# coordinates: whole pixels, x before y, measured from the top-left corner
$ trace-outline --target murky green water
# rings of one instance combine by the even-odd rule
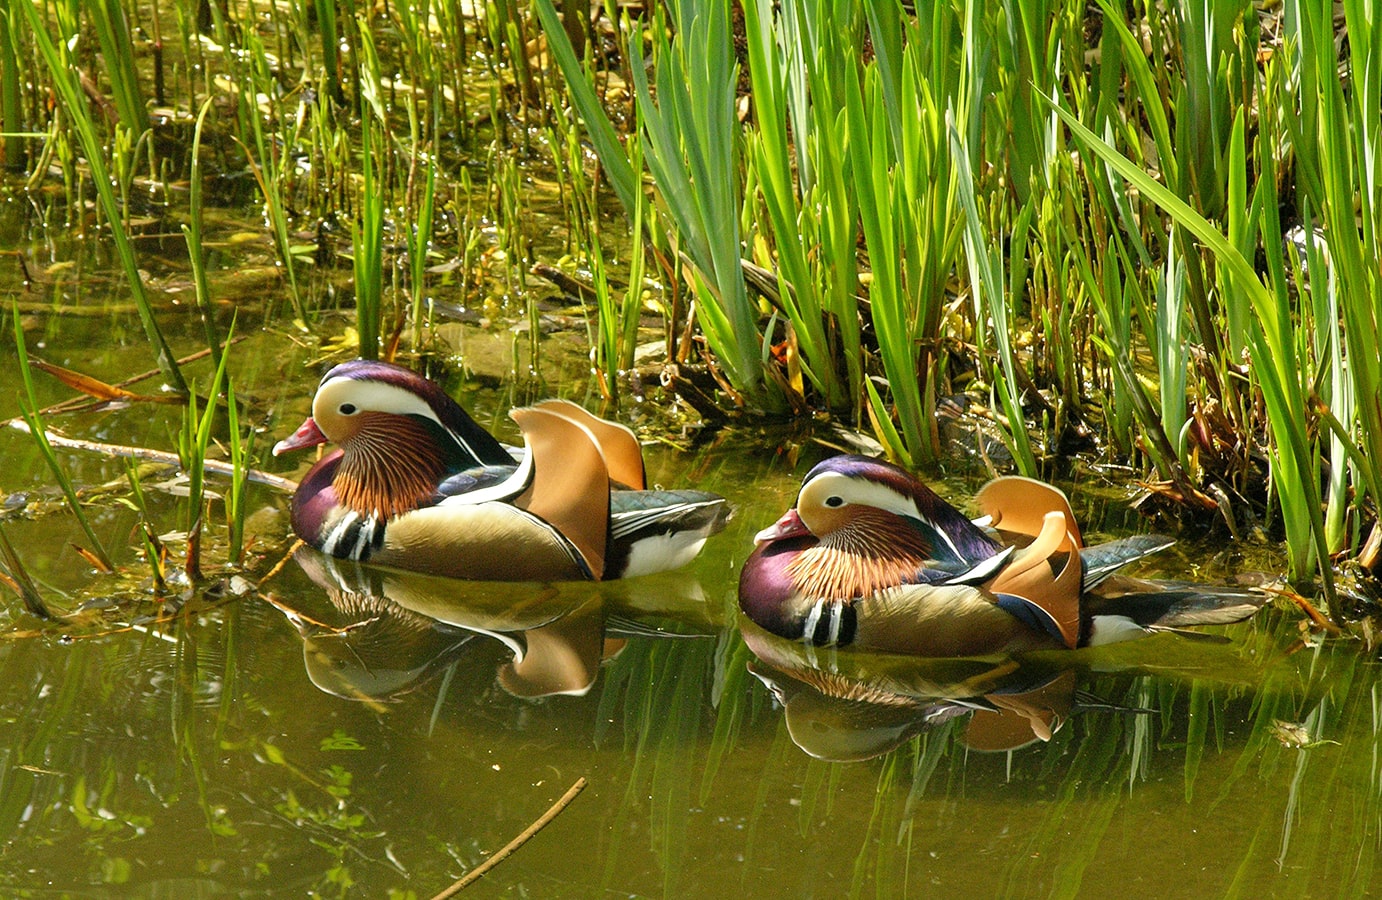
[[[1376,864],[1382,832],[1381,714],[1375,655],[1353,642],[1304,645],[1294,613],[1273,609],[1214,644],[1164,636],[1107,651],[1039,658],[1018,666],[942,666],[803,651],[740,624],[733,592],[753,534],[789,505],[802,471],[824,451],[797,434],[746,428],[703,437],[687,450],[649,446],[650,481],[720,491],[736,503],[736,516],[693,566],[672,575],[610,585],[462,585],[365,573],[300,556],[256,588],[238,580],[161,603],[145,590],[132,512],[114,492],[92,495],[96,524],[126,576],[97,576],[67,545],[82,539],[27,435],[0,430],[6,532],[55,609],[111,601],[65,626],[39,623],[7,590],[0,620],[0,895],[45,897],[432,896],[484,861],[531,823],[580,778],[589,785],[555,821],[470,890],[474,894],[530,897],[1363,896],[1382,891]],[[80,315],[119,287],[43,265],[41,287],[4,286],[25,309],[27,339],[34,354],[112,381],[152,365],[134,314]],[[442,336],[463,351],[466,368],[449,385],[485,424],[517,437],[503,411],[541,391],[589,402],[580,330],[548,334],[538,383],[524,378],[526,342],[503,330],[448,326]],[[258,429],[262,465],[292,475],[306,462],[268,459],[266,449],[300,422],[321,367],[288,324],[265,330],[244,301],[233,373]],[[77,437],[171,450],[177,409],[143,405],[55,417],[50,424]],[[1218,579],[1275,565],[1271,552],[1245,555],[1220,543],[1190,545],[1160,563],[1159,575]],[[285,497],[254,486],[250,575],[263,578],[288,547]],[[1111,537],[1145,525],[1108,486],[1074,485],[1080,513]],[[219,295],[262,296],[267,262],[251,250],[225,251]],[[124,477],[121,463],[91,454],[63,453],[75,481],[91,490]],[[16,414],[13,344],[0,356],[0,418]],[[178,348],[196,349],[200,331],[189,312],[163,310]],[[181,500],[153,490],[151,513],[165,532],[182,522]],[[941,703],[958,698],[991,708],[974,715]],[[43,403],[68,395],[44,377]],[[944,486],[957,498],[973,479]],[[86,257],[57,246],[51,258]]]
[[[508,842],[581,777],[589,787],[546,829],[471,890],[508,896],[1167,896],[1362,896],[1378,889],[1379,781],[1377,664],[1355,644],[1298,647],[1294,616],[1274,612],[1227,631],[1231,644],[1200,643],[1166,636],[1098,655],[1074,654],[1008,672],[807,654],[742,629],[735,613],[735,574],[755,531],[787,506],[810,450],[794,465],[774,451],[782,437],[743,432],[691,453],[650,447],[652,480],[722,491],[739,507],[730,526],[692,567],[674,575],[608,586],[461,586],[336,570],[308,556],[243,596],[189,602],[191,613],[155,626],[153,599],[108,614],[109,629],[40,627],[9,598],[0,649],[0,894],[109,897],[432,896]],[[267,431],[284,434],[303,412],[314,373],[283,339],[267,336],[238,352]],[[114,580],[90,573],[64,542],[79,539],[66,514],[58,512],[4,523],[26,562],[51,591],[55,607]],[[83,415],[62,422],[72,433],[168,448],[168,425],[142,409]],[[933,721],[936,697],[1024,697],[1002,727],[976,726],[967,715]],[[52,493],[24,434],[3,432],[6,492]],[[255,488],[261,573],[284,545],[284,498]],[[97,523],[125,566],[138,573],[130,512],[110,502]],[[107,373],[135,368],[138,346],[98,355],[54,343],[48,356]],[[92,486],[120,475],[115,462],[65,454],[79,481]],[[1234,565],[1203,545],[1171,563],[1224,576]],[[1314,747],[1284,746],[1273,721],[1301,723]],[[466,397],[482,413],[507,403],[506,391],[491,388]],[[1042,742],[1025,717],[1062,724]],[[174,523],[175,499],[156,505]],[[83,328],[64,321],[63,341]]]

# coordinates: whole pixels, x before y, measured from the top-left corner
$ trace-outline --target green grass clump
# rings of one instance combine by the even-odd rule
[[[59,165],[70,219],[92,183],[144,326],[169,384],[183,390],[125,229],[140,185],[203,177],[159,132],[160,121],[178,121],[214,142],[218,170],[249,173],[283,286],[264,307],[270,321],[281,296],[301,329],[335,340],[332,297],[352,297],[360,353],[387,355],[429,347],[437,290],[453,290],[461,305],[528,321],[531,357],[541,357],[541,304],[527,269],[540,259],[529,200],[535,167],[559,168],[567,250],[590,274],[592,374],[605,398],[617,400],[647,314],[660,313],[666,383],[708,387],[695,402],[703,415],[818,416],[872,432],[892,458],[931,468],[947,457],[939,412],[963,392],[982,451],[1007,449],[992,466],[1048,475],[1075,450],[1098,453],[1147,473],[1158,492],[1241,533],[1261,529],[1286,538],[1294,577],[1305,579],[1366,545],[1382,484],[1382,368],[1370,338],[1382,327],[1382,250],[1378,247],[1382,54],[1373,4],[1303,0],[1276,9],[1240,2],[1190,5],[954,0],[914,8],[889,0],[612,7],[565,22],[550,1],[489,3],[470,20],[460,8],[427,0],[394,3],[161,4],[162,46],[151,76],[174,87],[166,119],[150,115],[150,70],[131,29],[156,11],[105,0],[93,6],[10,4],[0,34],[0,104],[8,162],[27,161],[34,180]],[[210,345],[217,345],[205,274],[196,276]],[[75,76],[91,71],[111,103],[95,105]],[[13,134],[49,135],[31,162]],[[627,227],[613,229],[603,204],[612,194]],[[203,260],[201,223],[188,224],[194,259]],[[35,98],[49,89],[60,99],[52,112]],[[96,40],[70,42],[84,23]]]

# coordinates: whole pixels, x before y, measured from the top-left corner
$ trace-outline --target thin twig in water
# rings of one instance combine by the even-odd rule
[[[293,557],[297,550],[306,545],[301,539],[296,539],[277,563],[260,579],[256,586],[260,588],[282,571]]]
[[[448,888],[435,896],[432,900],[447,900],[480,878],[519,848],[552,821],[587,786],[585,777],[579,777],[572,787],[541,816],[502,849]]]
[[[45,430],[45,434],[52,445],[70,449],[83,450],[115,457],[126,457],[167,464],[174,467],[180,467],[181,461],[175,453],[132,446],[119,445],[68,438]],[[251,468],[247,476],[249,480],[290,494],[296,491],[297,483],[292,480]],[[231,463],[213,460],[204,460],[203,470],[226,477],[233,477],[234,467]],[[29,432],[27,424],[19,420],[11,420],[8,425],[18,430]]]

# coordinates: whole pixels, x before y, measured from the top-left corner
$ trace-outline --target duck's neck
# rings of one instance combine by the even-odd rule
[[[869,596],[887,588],[913,582],[931,555],[920,533],[895,516],[882,514],[878,516],[861,516],[848,527],[840,529],[821,539],[820,543],[801,552],[789,567],[795,589],[813,599],[848,600]]]
[[[334,478],[333,487],[340,503],[363,515],[374,515],[387,520],[429,503],[435,495],[438,483],[454,467],[448,463],[447,454],[423,425],[408,417],[389,416],[387,422],[367,423],[342,446],[343,458]]]

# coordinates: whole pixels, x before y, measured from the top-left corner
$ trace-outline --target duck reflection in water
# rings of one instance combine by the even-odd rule
[[[748,663],[749,671],[766,686],[783,710],[789,735],[801,750],[818,759],[839,762],[860,761],[885,754],[919,734],[962,717],[969,716],[958,736],[968,749],[994,752],[1014,750],[1038,741],[1048,741],[1072,715],[1093,699],[1076,691],[1077,675],[1075,669],[1020,663],[1012,659],[930,659],[837,654],[778,637],[745,622],[742,635],[756,658]]]
[[[693,625],[681,621],[677,609],[704,608],[697,581],[682,574],[676,580],[653,578],[607,584],[596,590],[588,583],[556,584],[488,584],[364,566],[303,548],[294,555],[301,569],[323,592],[327,605],[319,617],[312,613],[321,603],[289,603],[279,597],[271,601],[295,627],[303,640],[304,663],[309,679],[322,691],[350,700],[382,701],[404,694],[482,646],[498,641],[512,656],[497,667],[496,680],[511,695],[522,698],[586,694],[604,662],[617,656],[630,636],[696,636]],[[642,623],[633,617],[651,615],[673,624],[677,631]]]

